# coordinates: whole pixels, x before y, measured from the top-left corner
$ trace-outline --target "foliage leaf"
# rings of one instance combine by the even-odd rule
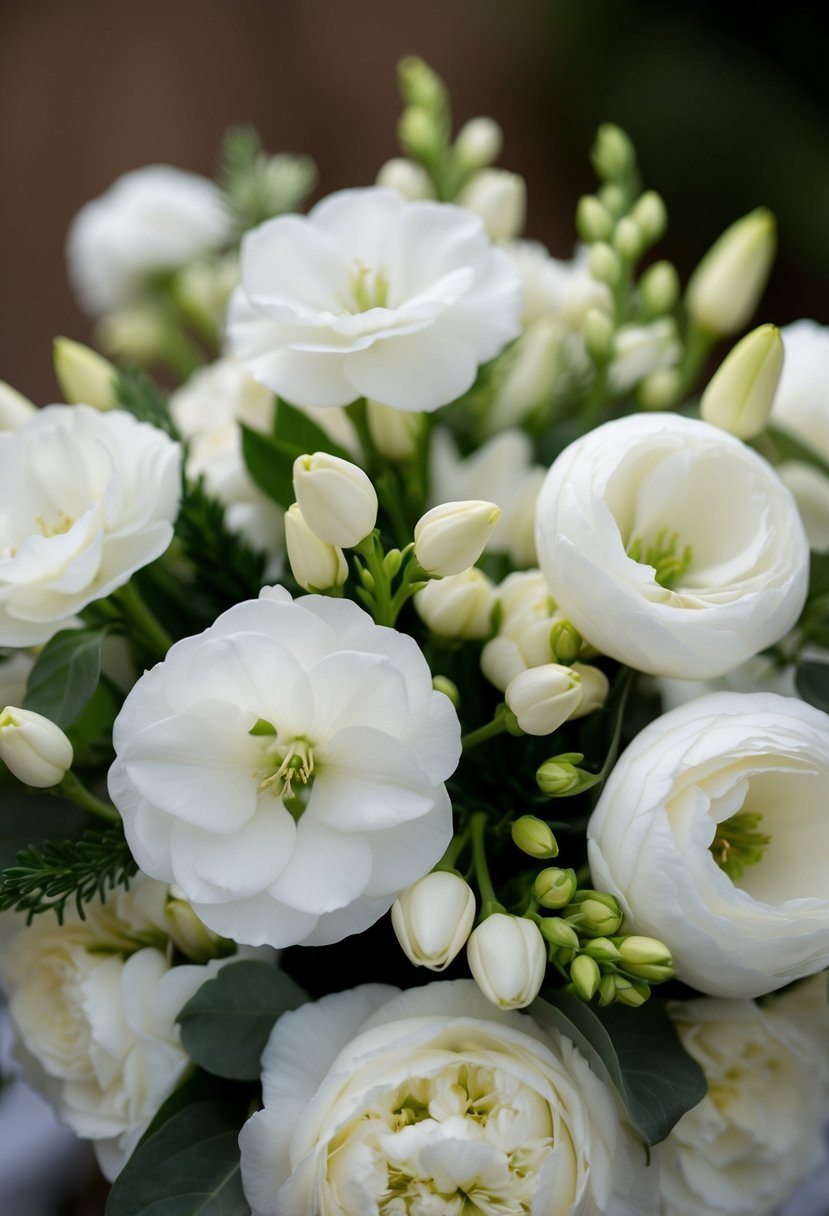
[[[244,461],[252,479],[265,494],[287,510],[295,499],[292,476],[293,463],[297,455],[303,454],[294,446],[288,445],[275,437],[263,434],[242,424],[242,449]]]
[[[266,555],[252,547],[227,527],[224,505],[207,493],[203,481],[199,479],[186,487],[176,528],[176,532],[186,555],[192,563],[196,586],[211,605],[212,617],[243,599],[256,598],[265,580]]]
[[[795,679],[796,687],[799,694],[803,699],[812,705],[824,711],[829,713],[829,662],[805,661],[798,666]]]
[[[305,413],[279,397],[277,405],[273,435],[284,443],[296,449],[295,455],[311,454],[317,451],[323,451],[347,460],[351,459],[350,454],[330,437],[323,428]]]
[[[180,437],[170,414],[165,393],[152,378],[137,368],[119,368],[114,383],[115,402],[118,407],[131,413],[140,421],[146,422],[164,431],[176,440]]]
[[[829,464],[815,451],[788,432],[772,426],[767,428],[766,435],[773,445],[777,461],[784,460],[794,460],[809,464],[829,477]]]
[[[97,897],[104,901],[107,891],[127,884],[138,868],[130,852],[120,824],[100,830],[88,829],[78,840],[46,841],[41,847],[31,846],[18,853],[15,864],[0,873],[0,911],[12,909],[27,914],[29,922],[36,915],[52,911],[62,924],[68,901],[73,898],[80,916],[85,917],[84,905]]]
[[[73,630],[64,630],[55,635],[45,646],[30,673],[23,707],[42,714],[64,729],[79,718],[96,689],[100,676],[102,646],[108,630],[105,626]]]

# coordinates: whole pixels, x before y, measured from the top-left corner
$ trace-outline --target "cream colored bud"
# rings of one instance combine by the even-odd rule
[[[606,241],[611,237],[613,230],[613,219],[606,207],[595,195],[585,195],[579,199],[576,212],[576,226],[580,237],[586,242]]]
[[[461,698],[460,691],[456,683],[447,677],[440,675],[434,675],[432,681],[432,686],[435,691],[441,692],[447,696],[456,710],[460,708],[461,702]]]
[[[405,198],[414,201],[434,198],[434,193],[430,177],[420,164],[406,158],[399,157],[391,159],[381,166],[376,179],[376,185],[394,190]]]
[[[571,715],[573,719],[582,717],[603,707],[609,693],[609,683],[605,674],[596,667],[579,663],[574,663],[571,670],[577,675],[580,681],[581,699],[575,711]]]
[[[582,782],[582,775],[572,762],[558,759],[552,759],[543,763],[536,772],[536,779],[540,790],[551,797],[565,796],[578,790]]]
[[[490,117],[480,116],[467,121],[458,132],[453,149],[459,165],[466,171],[476,171],[492,164],[499,156],[503,142],[503,134],[500,125]]]
[[[523,1008],[536,998],[544,979],[547,962],[547,951],[543,936],[534,921],[502,913],[495,913],[482,922],[472,933],[467,944],[467,956],[471,973],[484,995],[494,1004],[503,1009]]]
[[[174,944],[184,955],[195,963],[202,964],[213,958],[221,957],[232,952],[234,948],[232,942],[218,935],[204,925],[180,890],[174,885],[170,890],[170,896],[165,904],[164,915],[169,935]]]
[[[634,219],[629,216],[623,216],[617,223],[613,236],[613,245],[621,258],[628,262],[633,262],[639,257],[643,250],[645,243],[642,232]]]
[[[505,170],[493,169],[484,169],[473,177],[460,192],[456,200],[457,204],[473,212],[482,219],[488,234],[494,242],[505,242],[515,239],[523,229],[526,216],[526,183],[520,175]]]
[[[284,516],[285,538],[288,559],[295,579],[306,591],[325,591],[342,585],[348,577],[348,568],[342,549],[321,540],[317,534],[309,528],[299,505],[294,503]]]
[[[660,411],[668,409],[675,405],[682,390],[682,382],[681,373],[675,368],[660,368],[651,373],[640,382],[637,391],[637,397],[642,407],[647,410]]]
[[[35,413],[36,406],[27,398],[5,382],[0,381],[0,431],[15,431]]]
[[[376,523],[378,504],[376,492],[366,473],[353,463],[325,452],[297,457],[293,466],[293,482],[296,498],[306,522],[319,538],[332,545],[344,548],[353,547],[370,534]]]
[[[765,208],[758,208],[730,226],[705,255],[690,279],[686,293],[687,309],[696,324],[713,335],[724,336],[736,333],[746,325],[757,307],[768,279],[776,249],[776,223],[774,215]]]
[[[728,354],[713,376],[702,396],[700,406],[702,419],[742,439],[751,439],[762,433],[768,422],[784,363],[784,345],[778,327],[766,323],[745,336]]]
[[[618,962],[621,957],[619,949],[612,940],[606,937],[598,937],[585,942],[582,947],[584,953],[598,962]]]
[[[550,734],[570,718],[579,705],[582,695],[579,676],[571,668],[557,664],[546,664],[522,671],[511,680],[505,691],[505,700],[510,710],[515,714],[518,724],[525,733],[537,736]]]
[[[621,263],[618,255],[610,245],[604,242],[597,242],[590,248],[587,265],[590,275],[597,281],[612,286],[619,282],[621,274]]]
[[[534,893],[542,907],[553,909],[561,908],[570,903],[577,888],[577,882],[575,872],[571,869],[564,869],[557,867],[547,867],[538,874],[534,882]],[[578,940],[573,930],[570,931],[576,939],[573,945],[578,946]],[[559,942],[558,944],[572,944]]]
[[[588,1001],[595,995],[602,978],[598,965],[595,960],[584,954],[579,954],[573,961],[570,967],[570,978],[579,996]]]
[[[480,569],[473,567],[460,574],[429,582],[414,598],[415,607],[422,620],[437,635],[462,639],[485,639],[492,631],[492,615],[497,599],[495,585]]]
[[[483,551],[501,516],[501,509],[495,504],[480,499],[440,504],[425,513],[416,523],[414,531],[415,556],[421,567],[431,575],[440,577],[459,574],[473,566]]]
[[[607,893],[590,890],[577,891],[574,902],[567,907],[568,914],[576,914],[580,915],[579,930],[583,935],[599,937],[612,936],[618,932],[623,920],[623,915],[616,898]]]
[[[451,963],[467,941],[475,919],[476,903],[474,892],[459,874],[436,870],[413,884],[396,899],[391,910],[392,925],[402,949],[415,966],[424,966],[433,971],[442,971]]]
[[[644,273],[638,283],[639,296],[648,319],[660,316],[671,311],[675,306],[679,297],[680,286],[678,274],[672,263],[664,259],[651,265]]]
[[[386,459],[395,462],[411,459],[417,451],[418,443],[424,427],[424,416],[420,413],[402,411],[370,399],[366,402],[366,415],[371,438],[380,455]]]
[[[667,228],[667,210],[661,197],[656,191],[650,190],[642,194],[632,208],[631,217],[638,227],[647,244],[653,244],[660,240]]]
[[[111,363],[89,347],[65,337],[57,337],[53,344],[53,363],[55,375],[65,402],[69,404],[84,403],[101,410],[112,408],[115,404],[113,386],[117,371]]]
[[[631,935],[617,940],[620,956],[626,964],[639,965],[656,965],[672,967],[673,963],[671,952],[665,944],[658,939],[637,935]]]
[[[522,815],[511,824],[511,837],[515,845],[523,852],[536,859],[552,859],[558,855],[559,847],[552,830],[546,822],[532,815]]]
[[[73,761],[73,748],[68,738],[56,724],[40,714],[8,705],[0,713],[0,759],[17,779],[27,785],[37,788],[49,788],[62,782]]]
[[[158,357],[165,349],[168,343],[167,327],[163,315],[154,305],[138,304],[110,313],[99,321],[95,330],[96,341],[105,350],[114,356],[143,363]]]
[[[650,998],[650,990],[647,984],[639,982],[625,982],[623,976],[615,976],[616,990],[616,1000],[623,1005],[634,1008],[638,1008]]]

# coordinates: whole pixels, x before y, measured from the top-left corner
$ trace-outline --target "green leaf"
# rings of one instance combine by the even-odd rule
[[[295,500],[292,476],[293,461],[302,452],[272,436],[265,435],[242,424],[242,452],[247,469],[256,485],[269,497],[287,510]]]
[[[168,1119],[159,1129],[140,1144],[114,1183],[106,1207],[106,1216],[250,1216],[250,1208],[242,1191],[238,1139],[240,1119],[236,1110],[223,1102],[208,1100],[189,1104]]]
[[[129,850],[122,828],[119,824],[102,829],[88,829],[76,840],[44,841],[42,845],[25,848],[16,855],[15,864],[4,869],[0,875],[0,911],[11,909],[27,913],[29,921],[36,915],[48,912],[54,913],[62,924],[68,901],[72,898],[80,916],[84,917],[84,904],[98,898],[103,902],[108,891],[120,885],[127,885],[138,868]]]
[[[534,1002],[531,1013],[540,1023],[554,1026],[573,1041],[600,1075],[607,1075],[618,1093],[632,1123],[648,1144],[653,1145],[663,1140],[683,1114],[701,1101],[708,1090],[702,1069],[685,1051],[663,1006],[655,999],[635,1010],[615,1005],[598,1011],[564,990],[547,990],[544,999]]]
[[[812,551],[810,555],[810,570],[808,603],[820,597],[829,597],[829,553],[816,552]]]
[[[182,1045],[194,1061],[209,1072],[223,1077],[242,1080],[256,1080],[260,1074],[260,1059],[272,1027],[281,1014],[304,1003],[309,998],[303,989],[284,973],[262,962],[246,960],[223,967],[217,977],[206,982],[181,1010],[177,1020],[182,1026]]]
[[[113,385],[116,405],[129,412],[140,421],[146,422],[166,432],[174,439],[178,439],[179,435],[169,412],[166,395],[150,376],[135,367],[119,368]]]
[[[317,451],[323,451],[347,460],[352,459],[349,453],[329,437],[325,430],[305,413],[280,398],[278,400],[273,434],[279,440],[297,449],[295,455],[312,454]]]
[[[773,427],[767,427],[766,434],[773,444],[777,461],[784,460],[795,460],[808,464],[829,476],[829,465],[818,453],[786,431]]]
[[[796,687],[799,694],[803,699],[812,705],[824,711],[829,713],[829,663],[825,662],[805,661],[798,666],[795,679]]]
[[[62,728],[69,726],[78,719],[95,691],[100,677],[102,646],[108,631],[106,627],[61,631],[48,642],[39,656],[30,674],[23,707],[42,714]]]

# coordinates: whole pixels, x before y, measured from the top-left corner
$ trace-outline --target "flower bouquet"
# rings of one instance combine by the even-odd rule
[[[767,1214],[820,1162],[828,1083],[829,847],[829,439],[825,395],[829,333],[811,322],[754,328],[731,348],[700,392],[715,345],[746,329],[774,259],[774,218],[762,208],[735,222],[706,254],[683,291],[672,263],[649,257],[667,225],[663,199],[641,185],[633,144],[617,126],[600,127],[591,155],[599,184],[577,207],[578,248],[569,262],[522,238],[525,182],[494,165],[502,139],[495,121],[475,117],[453,135],[446,87],[421,60],[400,66],[402,156],[382,166],[375,186],[336,192],[301,214],[316,173],[309,158],[266,154],[250,129],[229,132],[216,184],[160,165],[131,172],[77,215],[68,237],[69,272],[106,355],[58,338],[54,366],[64,402],[38,411],[10,386],[0,388],[0,792],[17,846],[0,876],[3,977],[23,1075],[46,1094],[112,1180],[107,1216],[435,1216]]]

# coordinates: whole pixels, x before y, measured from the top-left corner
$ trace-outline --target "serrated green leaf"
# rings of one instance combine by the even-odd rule
[[[655,999],[635,1010],[614,1005],[598,1011],[564,990],[545,991],[545,997],[532,1005],[532,1015],[542,1024],[553,1025],[574,1042],[598,1073],[607,1075],[618,1093],[632,1123],[648,1144],[653,1145],[663,1140],[683,1114],[701,1101],[708,1089],[702,1069],[685,1051],[663,1006]]]
[[[302,453],[272,436],[265,435],[242,424],[242,449],[244,461],[251,478],[268,497],[287,510],[295,500],[292,476],[293,463],[297,455]]]
[[[325,430],[304,412],[280,398],[278,400],[273,433],[277,439],[290,446],[296,448],[296,455],[312,454],[317,451],[323,451],[350,461],[352,456],[343,448],[329,437]]]
[[[23,707],[42,714],[64,729],[75,722],[80,716],[96,689],[100,676],[102,646],[108,631],[106,627],[61,631],[48,642],[39,656],[29,676]]]
[[[272,1027],[281,1014],[304,1003],[309,998],[303,989],[284,973],[262,962],[245,960],[225,965],[215,978],[206,982],[181,1010],[177,1019],[182,1029],[182,1044],[192,1059],[204,1069],[219,1076],[241,1080],[256,1080],[260,1074],[260,1059]]]
[[[823,662],[805,661],[798,666],[795,679],[796,688],[800,696],[810,704],[824,711],[829,713],[829,663]]]

